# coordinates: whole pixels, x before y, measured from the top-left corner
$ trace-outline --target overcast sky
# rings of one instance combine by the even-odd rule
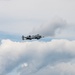
[[[33,29],[34,28],[38,26],[39,28],[41,24],[42,25],[44,26],[44,23],[48,23],[50,22],[51,24],[51,20],[53,22],[56,17],[56,19],[59,18],[65,20],[69,25],[75,25],[75,1],[73,0],[1,0],[0,3],[0,31],[11,33],[23,34],[27,34],[26,35],[30,33]],[[66,34],[67,29],[65,32]],[[71,27],[75,28],[73,26]]]
[[[75,75],[75,0],[0,0],[0,75]],[[47,41],[43,40],[44,41],[38,40],[40,41],[35,40],[31,41],[21,41],[20,43],[21,36],[19,36],[25,34],[23,35],[36,34],[40,34],[46,37],[48,37],[52,38],[52,40]],[[19,42],[9,40],[11,39],[15,39],[19,41]],[[7,39],[4,39],[4,37],[7,37]],[[55,38],[57,38],[58,39],[53,39]],[[72,40],[69,40],[70,39]]]

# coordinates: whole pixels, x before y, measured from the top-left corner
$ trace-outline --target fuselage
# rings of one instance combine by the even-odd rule
[[[31,35],[24,37],[26,36],[22,36],[22,40],[26,40],[24,39],[28,40],[37,39],[37,40],[41,38],[42,38],[42,36],[38,34],[36,35]]]
[[[30,36],[30,35],[24,38],[31,40],[32,39],[38,39],[43,38],[39,35],[34,35]]]

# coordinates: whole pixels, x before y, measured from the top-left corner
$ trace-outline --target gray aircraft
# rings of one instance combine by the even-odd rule
[[[45,36],[42,36],[38,34],[36,35],[31,35],[24,37],[26,36],[22,36],[22,40],[28,40],[37,39],[38,40],[44,37]]]

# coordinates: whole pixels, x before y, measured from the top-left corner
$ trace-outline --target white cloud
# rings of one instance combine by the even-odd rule
[[[62,63],[57,64],[53,66],[49,65],[38,72],[37,73],[36,75],[42,75],[40,74],[45,75],[74,75],[75,73],[75,64],[73,62],[73,64],[69,62],[67,63],[62,62]],[[35,75],[34,73],[33,75]]]
[[[30,34],[35,34],[33,35],[38,34],[39,34],[43,36],[48,37],[48,36],[51,37],[56,38],[60,38],[65,39],[63,38],[73,40],[75,37],[74,33],[75,35],[75,25],[73,24],[68,23],[67,21],[62,19],[63,18],[56,17],[58,18],[55,18],[51,20],[46,23],[46,22],[41,25],[35,26],[32,30]]]
[[[65,74],[69,75],[73,74],[73,75],[75,74],[74,70],[75,70],[74,66],[75,60],[75,41],[72,41],[60,39],[61,40],[54,40],[47,42],[34,41],[32,42],[15,42],[8,40],[2,40],[0,47],[0,73],[1,75],[5,75],[12,72],[15,68],[17,68],[17,72],[21,75],[26,75],[24,74],[31,75],[40,75],[44,73],[45,70],[45,74],[45,75],[55,74],[60,75],[60,74],[63,75],[67,75]],[[48,74],[46,72],[47,70],[48,72]],[[68,69],[71,68],[73,69]],[[50,69],[49,67],[50,65]],[[46,68],[48,69],[45,69]]]
[[[33,34],[38,34],[38,33],[45,36],[54,36],[59,33],[61,33],[61,32],[67,25],[66,21],[60,18],[55,18],[57,19],[54,19],[51,21],[48,22],[50,23],[42,25],[38,27],[35,27],[32,31]]]

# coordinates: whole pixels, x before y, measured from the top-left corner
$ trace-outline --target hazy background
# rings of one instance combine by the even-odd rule
[[[75,75],[75,0],[0,0],[0,75]],[[35,40],[31,41],[23,41],[21,40],[21,36],[24,35],[26,36],[30,34],[32,35],[39,34],[45,36],[45,38],[38,40],[40,41]],[[47,41],[45,41],[49,39],[51,40]]]

